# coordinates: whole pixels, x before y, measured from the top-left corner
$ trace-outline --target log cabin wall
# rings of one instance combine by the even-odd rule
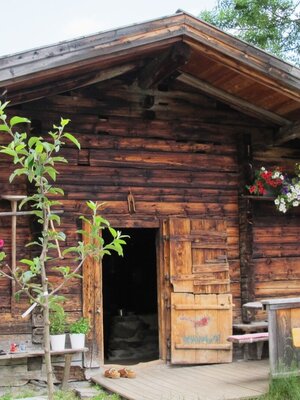
[[[64,153],[69,161],[68,165],[60,166],[58,184],[65,190],[65,197],[61,199],[64,212],[62,227],[67,236],[66,246],[74,245],[77,240],[78,214],[87,211],[83,203],[89,199],[107,202],[103,213],[116,227],[159,227],[162,220],[171,217],[208,218],[223,219],[227,220],[228,250],[232,293],[234,298],[234,318],[239,321],[241,306],[239,248],[239,225],[238,202],[239,184],[238,145],[244,134],[270,134],[272,130],[259,121],[238,112],[179,83],[174,84],[167,90],[142,90],[129,78],[121,80],[112,80],[105,84],[100,84],[27,103],[10,110],[10,114],[23,115],[31,119],[33,127],[39,127],[44,133],[52,128],[52,124],[58,122],[61,116],[72,119],[68,129],[78,137],[82,148],[80,152],[67,142]],[[82,311],[81,282],[75,280],[62,291],[67,299],[66,308],[71,314],[71,318]],[[26,219],[22,218],[18,225],[18,240],[24,250],[24,240],[29,234]],[[9,291],[4,290],[1,297],[1,313],[9,316]],[[9,244],[7,221],[0,224],[0,234]],[[128,206],[128,193],[134,197],[135,213]],[[22,194],[26,188],[23,183],[17,188]],[[9,283],[1,279],[1,284],[8,288]],[[1,333],[7,329],[5,324],[1,324]],[[1,176],[2,181],[6,180],[6,176]],[[4,190],[12,190],[5,185]]]
[[[299,297],[300,261],[300,249],[299,245],[300,233],[300,211],[299,207],[290,209],[286,214],[280,213],[276,210],[273,200],[261,200],[253,199],[249,201],[249,211],[251,212],[252,232],[252,258],[249,264],[249,269],[253,278],[252,282],[249,286],[253,298],[258,300],[267,298],[286,297]],[[266,169],[278,166],[288,173],[293,175],[295,163],[299,162],[300,156],[299,142],[296,139],[283,144],[279,147],[272,147],[266,148],[264,143],[269,142],[269,138],[264,138],[260,135],[253,135],[252,140],[252,169],[258,169],[264,165]],[[261,317],[265,317],[262,313]]]

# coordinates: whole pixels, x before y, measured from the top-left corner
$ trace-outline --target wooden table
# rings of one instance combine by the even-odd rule
[[[88,351],[88,348],[84,347],[79,349],[66,349],[59,351],[50,351],[51,356],[54,355],[60,356],[64,356],[65,363],[61,388],[62,390],[66,389],[70,374],[70,370],[72,358],[73,354],[83,353]],[[42,350],[33,350],[31,351],[26,351],[22,352],[10,353],[4,355],[0,355],[0,360],[7,360],[27,358],[38,357],[43,357],[46,353]]]

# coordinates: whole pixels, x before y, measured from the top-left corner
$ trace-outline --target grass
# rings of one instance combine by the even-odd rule
[[[268,393],[264,395],[250,399],[253,400],[300,400],[300,376],[288,376],[290,377],[273,379],[270,384]]]
[[[35,392],[31,390],[23,390],[22,392],[16,393],[8,392],[1,396],[0,395],[0,400],[9,400],[25,398],[37,396],[36,392]]]
[[[1,396],[0,395],[0,400],[13,400],[23,398],[34,397],[40,395],[40,392],[39,394],[31,390],[25,390],[18,393],[16,393],[8,392]],[[120,399],[119,395],[115,394],[108,394],[102,390],[99,386],[96,387],[100,393],[90,399],[93,400],[120,400]],[[56,391],[54,396],[56,400],[78,400],[78,398],[74,393],[73,391]]]

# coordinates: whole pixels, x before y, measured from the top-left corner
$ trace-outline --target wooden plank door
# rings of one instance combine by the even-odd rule
[[[222,220],[208,219],[197,219],[180,218],[168,220],[169,261],[171,290],[171,363],[215,363],[232,361],[232,346],[225,340],[232,332],[232,298],[230,291],[229,266],[227,260],[227,241],[226,222]]]

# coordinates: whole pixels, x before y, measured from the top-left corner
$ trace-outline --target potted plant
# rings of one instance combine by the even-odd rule
[[[90,329],[89,320],[86,318],[81,317],[81,318],[70,324],[69,328],[70,336],[71,346],[73,349],[84,348],[85,344],[85,336],[89,331]]]
[[[57,351],[64,350],[65,348],[66,333],[65,332],[66,326],[66,322],[65,313],[62,307],[60,307],[51,312],[49,316],[50,324],[50,341],[52,350]]]

